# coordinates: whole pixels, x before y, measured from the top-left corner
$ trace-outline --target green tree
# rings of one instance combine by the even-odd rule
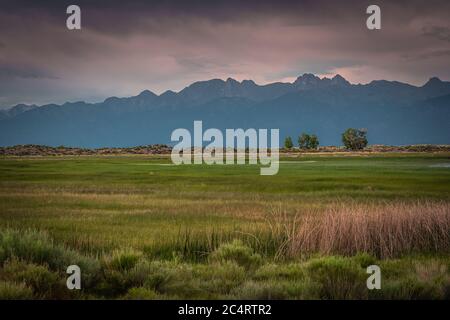
[[[307,149],[310,143],[310,136],[307,134],[306,133],[302,133],[298,138],[298,144],[300,149]]]
[[[302,149],[317,149],[318,145],[319,145],[319,141],[317,136],[313,134],[314,135],[305,134],[307,133],[303,133],[299,136],[298,141],[299,147]]]
[[[293,143],[291,137],[289,136],[285,138],[285,140],[284,145],[286,149],[291,149],[293,147]]]
[[[366,129],[362,129],[348,128],[342,135],[342,141],[345,147],[350,150],[361,150],[365,148],[367,146],[368,142],[366,135],[367,135],[367,131]]]
[[[319,141],[317,136],[314,134],[310,136],[309,143],[309,149],[317,149],[319,145]]]

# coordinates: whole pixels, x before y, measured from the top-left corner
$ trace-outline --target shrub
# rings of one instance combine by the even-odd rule
[[[232,295],[233,299],[261,300],[276,300],[287,299],[288,295],[286,291],[280,283],[273,281],[266,281],[262,282],[248,281],[241,286],[232,291]]]
[[[149,272],[147,277],[144,283],[145,287],[153,289],[160,292],[165,292],[170,283],[178,276],[175,272],[173,266],[172,268],[168,262],[164,262],[155,261],[149,264]]]
[[[281,282],[287,293],[290,299],[319,299],[321,295],[321,285],[310,278],[306,277],[299,281],[293,281],[289,279],[284,280],[284,282]]]
[[[154,270],[152,264],[154,264],[146,260],[141,258],[135,265],[134,267],[129,270],[125,272],[125,274],[128,279],[130,284],[134,287],[139,287],[143,286],[148,277],[149,277]]]
[[[156,299],[158,298],[158,294],[153,290],[147,288],[141,287],[135,287],[128,290],[127,294],[122,297],[123,299],[128,300],[151,300]]]
[[[209,265],[204,265],[200,264],[195,266],[192,271],[193,273],[193,277],[199,280],[199,288],[208,294],[208,298],[220,297],[219,295],[227,294],[245,280],[246,273],[244,268],[238,265],[234,262],[225,262],[220,264],[216,264],[213,268]]]
[[[260,264],[262,260],[260,255],[253,252],[253,249],[249,247],[244,245],[240,240],[234,240],[233,242],[221,245],[218,249],[212,252],[210,256],[211,261],[221,263],[229,261],[234,262],[243,267],[247,269],[251,269],[256,267]]]
[[[386,281],[382,282],[382,290],[374,290],[370,292],[370,297],[375,299],[404,300],[431,300],[440,299],[444,298],[444,297],[439,287],[431,283],[425,283],[418,280],[414,278],[405,278],[399,279]]]
[[[135,267],[126,273],[136,288],[141,286],[154,291],[166,297],[190,299],[216,299],[222,297],[227,294],[234,288],[244,281],[246,273],[244,267],[238,265],[234,262],[224,261],[220,263],[216,263],[213,267],[209,264],[193,264],[181,263],[178,261],[140,261]]]
[[[133,287],[133,283],[130,281],[125,273],[115,270],[108,269],[104,269],[101,280],[98,283],[95,289],[96,294],[101,295],[108,297],[116,297],[114,296],[125,294],[127,290]]]
[[[374,290],[370,292],[370,297],[377,299],[449,299],[450,278],[448,266],[448,258],[444,257],[439,259],[419,256],[411,256],[400,259],[380,261],[380,266],[383,274],[382,281],[382,290]]]
[[[22,300],[33,299],[33,294],[31,288],[27,287],[25,284],[21,283],[16,283],[7,281],[4,281],[0,282],[0,300]]]
[[[7,260],[16,258],[25,262],[49,266],[50,270],[58,272],[65,272],[69,265],[77,265],[81,268],[83,276],[83,282],[85,287],[91,286],[95,281],[99,273],[100,265],[97,260],[83,256],[73,250],[68,249],[60,245],[54,244],[47,234],[33,230],[21,231],[8,229],[0,231],[0,251],[2,259],[1,264]]]
[[[108,267],[118,271],[126,271],[132,269],[137,263],[142,255],[142,254],[131,249],[127,249],[125,250],[117,251],[113,252],[112,256],[110,259],[107,263]]]
[[[46,267],[34,264],[30,264],[14,259],[5,263],[1,273],[3,278],[20,283],[24,283],[33,290],[36,296],[47,298],[67,296],[67,290],[64,279],[60,278],[57,273],[49,271]]]
[[[305,271],[302,265],[298,263],[280,264],[276,264],[270,263],[262,266],[255,271],[254,278],[263,280],[276,279],[284,279],[297,280],[305,278]]]
[[[368,266],[376,264],[376,258],[369,254],[362,252],[364,253],[359,253],[357,254],[353,257],[352,258],[355,262],[363,268],[367,268]]]
[[[196,265],[188,264],[177,261],[153,261],[149,263],[149,274],[145,281],[143,286],[161,294],[165,296],[170,296],[174,298],[194,299],[195,298],[204,298],[204,292],[202,292],[201,286],[204,281],[194,275],[194,269],[198,266]]]
[[[39,264],[47,264],[52,269],[65,271],[68,265],[75,264],[82,266],[92,265],[95,260],[86,258],[75,251],[53,243],[46,233],[33,230],[20,231],[8,229],[0,231],[0,246],[4,263],[7,258],[16,257],[22,260]]]
[[[311,279],[320,285],[320,297],[323,299],[363,299],[367,298],[367,291],[366,282],[367,276],[364,269],[349,258],[330,256],[311,260],[308,265],[308,273]]]
[[[8,258],[8,257],[7,253],[6,253],[4,248],[0,246],[0,265],[2,265]]]

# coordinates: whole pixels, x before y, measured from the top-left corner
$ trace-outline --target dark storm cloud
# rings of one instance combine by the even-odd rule
[[[13,78],[46,79],[58,79],[58,78],[49,74],[45,71],[40,70],[29,67],[24,66],[2,65],[0,63],[0,78],[4,78],[8,79]]]
[[[155,0],[151,1],[137,0],[77,0],[2,0],[2,13],[11,14],[19,14],[40,20],[41,14],[49,22],[58,23],[65,18],[60,15],[70,4],[78,4],[83,10],[83,18],[89,27],[109,33],[124,33],[135,32],[143,28],[153,27],[155,31],[160,29],[158,23],[167,23],[165,27],[173,26],[175,29],[178,24],[191,19],[203,19],[217,23],[226,23],[231,22],[246,23],[259,22],[266,19],[275,17],[293,25],[343,24],[352,23],[353,19],[364,20],[360,13],[374,1],[362,0],[334,1],[330,0],[223,0],[206,1],[202,0]],[[397,24],[409,20],[413,17],[437,14],[448,15],[449,3],[445,0],[420,1],[416,0],[378,1],[377,3],[388,10],[387,15],[394,14]]]
[[[347,4],[359,8],[358,13],[366,7],[362,1],[348,1],[344,6],[336,5],[333,1],[281,0],[248,0],[244,1],[232,0],[199,1],[173,0],[154,1],[134,0],[100,0],[95,1],[89,0],[49,0],[45,1],[23,0],[6,0],[2,7],[3,14],[19,14],[32,20],[39,25],[39,19],[48,24],[60,25],[65,18],[61,13],[64,13],[68,5],[77,4],[82,8],[83,18],[83,24],[88,28],[97,32],[118,36],[128,36],[135,33],[169,33],[186,25],[198,22],[218,23],[242,23],[246,24],[259,23],[275,17],[290,25],[314,25],[326,23],[343,23],[349,19],[341,19],[348,16]]]
[[[385,78],[421,84],[433,75],[449,79],[450,23],[448,17],[450,1],[376,1],[382,10],[382,31],[369,31],[365,26],[365,9],[372,1],[359,0],[341,1],[322,0],[310,1],[229,0],[225,1],[176,1],[60,0],[54,1],[0,0],[0,87],[9,87],[1,92],[0,102],[61,102],[71,99],[102,99],[107,96],[131,95],[145,89],[161,92],[170,89],[178,90],[196,80],[233,77],[239,80],[250,78],[260,83],[271,81],[291,81],[302,72],[313,72],[325,75],[340,73],[354,82],[365,82],[375,79]],[[70,31],[65,28],[66,8],[72,4],[80,5],[82,13],[82,31]]]

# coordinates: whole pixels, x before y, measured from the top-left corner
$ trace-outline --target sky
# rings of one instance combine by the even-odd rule
[[[177,1],[61,0],[0,0],[0,107],[8,107],[19,103],[38,104],[84,101],[97,102],[111,96],[131,96],[147,89],[159,94],[167,90],[178,91],[196,81],[231,77],[240,81],[250,78],[260,85],[278,81],[291,82],[304,73],[313,73],[320,76],[341,75],[353,83],[367,83],[373,80],[386,79],[422,85],[433,76],[450,81],[450,0],[437,1],[373,1],[357,0],[341,1],[323,0],[307,1],[259,0],[197,1],[181,0]],[[66,8],[73,3],[81,7],[81,30],[68,30],[66,26]],[[366,9],[372,3],[381,7],[381,30],[368,30],[366,26]]]

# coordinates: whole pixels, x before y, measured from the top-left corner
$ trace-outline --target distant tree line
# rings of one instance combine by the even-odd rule
[[[348,128],[341,136],[343,143],[346,149],[355,151],[364,149],[368,145],[367,134],[367,129],[362,129]],[[313,134],[302,133],[298,138],[298,148],[302,150],[316,150],[319,145],[319,140],[317,136]],[[284,147],[287,149],[292,149],[294,146],[291,136],[286,136],[284,143]]]

